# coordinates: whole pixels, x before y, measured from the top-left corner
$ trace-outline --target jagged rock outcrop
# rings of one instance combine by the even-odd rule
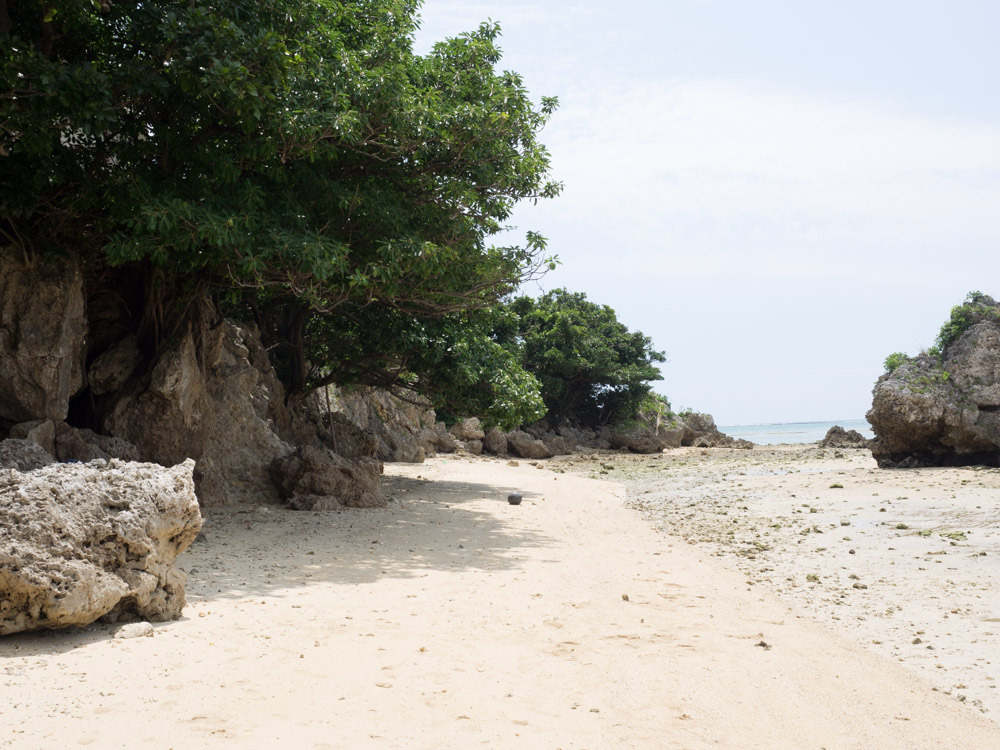
[[[824,438],[818,442],[818,446],[822,448],[842,449],[867,448],[869,441],[856,430],[846,430],[842,427],[838,425],[834,425],[828,431]]]
[[[555,433],[563,439],[567,447],[571,450],[597,450],[608,449],[612,446],[609,438],[611,430],[606,427],[596,431],[591,428],[564,423],[555,428]]]
[[[162,354],[148,379],[135,381],[115,395],[103,418],[104,431],[134,444],[143,458],[169,466],[194,457],[197,461],[195,476],[200,500],[208,506],[279,500],[267,469],[273,460],[293,450],[279,435],[269,414],[274,401],[281,402],[283,395],[264,355],[254,356],[252,349],[262,349],[256,330],[224,319],[215,325],[189,329],[176,347]]]
[[[370,430],[361,428],[340,412],[324,413],[317,412],[319,419],[316,429],[316,433],[321,443],[329,448],[334,453],[348,459],[355,460],[365,458],[377,458],[379,452],[380,444],[375,434]]]
[[[384,495],[379,491],[380,465],[375,459],[361,459],[357,461],[349,461],[325,449],[308,446],[300,446],[291,453],[273,461],[270,467],[272,478],[282,498],[289,507],[299,510],[334,510],[346,507],[357,508],[381,508],[387,505]]]
[[[640,423],[632,423],[620,426],[610,432],[610,446],[617,449],[625,448],[632,452],[642,454],[661,453],[664,449],[680,447],[685,433],[684,428],[677,426],[659,426]]]
[[[76,461],[85,463],[95,459],[107,459],[115,458],[127,461],[140,461],[139,449],[130,443],[120,438],[97,434],[93,430],[75,428],[63,422],[55,422],[51,420],[36,420],[11,426],[8,438],[28,440],[42,448],[51,457],[63,462]]]
[[[527,459],[538,459],[551,458],[553,454],[544,442],[521,430],[514,430],[506,434],[508,452],[516,456]]]
[[[61,461],[73,461],[88,462],[95,459],[118,459],[126,461],[140,461],[140,455],[137,447],[122,438],[100,435],[89,429],[72,427],[65,423],[60,423],[56,426],[55,447],[55,456]]]
[[[539,438],[553,456],[567,455],[573,452],[567,440],[558,434],[546,433]]]
[[[52,456],[43,448],[32,440],[11,438],[0,442],[0,471],[7,469],[14,469],[20,472],[32,471],[54,463]]]
[[[340,390],[330,387],[334,391],[332,408],[347,417],[350,421],[374,436],[378,443],[377,458],[384,461],[419,463],[434,452],[446,450],[451,443],[451,452],[455,449],[452,439],[443,440],[435,428],[436,418],[434,411],[428,407],[421,407],[401,401],[385,391],[369,388],[358,388],[350,390]]]
[[[12,426],[8,434],[9,438],[29,440],[42,448],[51,456],[56,457],[56,445],[57,423],[52,420],[33,420],[28,422],[20,423]]]
[[[751,449],[755,446],[752,442],[742,439],[735,439],[719,431],[715,424],[714,419],[710,414],[693,412],[681,415],[683,422],[683,436],[680,445],[704,448],[732,448]]]
[[[486,432],[482,441],[484,451],[490,454],[499,455],[507,455],[508,443],[505,434],[495,427]]]
[[[140,461],[139,450],[132,444],[120,438],[99,434],[89,429],[72,427],[64,422],[55,422],[51,420],[35,420],[15,425],[10,429],[9,437],[31,441],[43,449],[52,458],[65,462],[76,461],[85,463],[95,459],[109,460],[113,458],[129,461]]]
[[[192,477],[193,460],[173,467],[115,461],[43,466],[29,472],[0,469],[0,635],[29,630],[87,625],[102,617],[108,622],[139,618],[157,621],[178,618],[185,603],[184,574],[174,566],[175,558],[195,540],[202,523]]]
[[[462,441],[477,440],[481,440],[485,437],[485,433],[478,418],[473,417],[461,420],[452,425],[449,431],[455,438]]]
[[[483,451],[483,443],[481,440],[471,439],[463,442],[463,446],[467,452],[473,455],[482,455]]]
[[[39,419],[61,421],[67,417],[70,398],[83,387],[86,324],[83,277],[77,260],[31,258],[15,246],[0,247],[0,417],[9,423],[20,423]]]
[[[88,382],[92,396],[99,396],[117,391],[124,386],[142,361],[142,355],[137,346],[134,335],[128,335],[116,343],[96,358],[90,365],[88,369]]]
[[[448,430],[443,422],[436,422],[429,432],[421,431],[422,438],[427,442],[425,444],[430,452],[452,453],[458,450],[458,443]]]
[[[505,434],[494,428],[485,433],[482,439],[483,452],[494,455],[511,455],[531,459],[539,459],[568,454],[577,451],[588,451],[614,449],[642,453],[657,453],[667,449],[684,446],[754,448],[753,443],[745,440],[736,440],[718,430],[711,415],[692,413],[685,415],[642,415],[637,419],[623,424],[593,428],[564,423],[554,428],[542,421]]]
[[[869,445],[879,466],[884,468],[944,465],[1000,464],[1000,326],[997,318],[986,314],[971,325],[938,357],[923,355],[902,362],[895,370],[880,377],[873,389],[873,405],[867,416],[876,437]],[[1000,318],[1000,306],[988,299],[995,308]]]

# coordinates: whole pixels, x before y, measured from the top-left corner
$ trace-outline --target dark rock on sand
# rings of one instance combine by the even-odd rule
[[[839,425],[835,425],[828,430],[826,436],[817,444],[823,448],[831,448],[835,449],[850,448],[864,448],[868,447],[868,440],[855,430],[846,430]]]
[[[381,508],[387,505],[385,497],[379,490],[381,467],[374,458],[350,461],[325,449],[301,445],[288,455],[277,459],[271,465],[272,478],[282,498],[291,508],[299,510],[334,510],[346,507],[361,508]]]

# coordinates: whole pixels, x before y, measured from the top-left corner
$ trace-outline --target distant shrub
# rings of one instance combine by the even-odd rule
[[[901,352],[895,352],[886,357],[884,364],[885,370],[890,373],[895,371],[898,367],[909,360],[909,356]]]
[[[655,392],[649,392],[639,404],[638,413],[643,416],[658,416],[662,419],[672,417],[673,413],[671,403],[667,397]]]
[[[935,348],[942,353],[967,330],[975,323],[984,319],[992,319],[1000,322],[1000,311],[992,298],[979,291],[972,291],[967,295],[963,304],[952,307],[949,320],[942,326],[936,340]]]

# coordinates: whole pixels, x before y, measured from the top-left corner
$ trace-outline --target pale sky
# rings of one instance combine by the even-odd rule
[[[645,332],[669,357],[656,388],[679,407],[708,411],[720,425],[863,418],[886,354],[929,347],[951,308],[973,289],[1000,296],[1000,50],[1000,3],[987,0],[842,0],[824,3],[799,0],[519,1],[425,0],[417,50],[493,18],[502,25],[503,68],[520,72],[534,99],[555,94],[562,104],[541,138],[553,155],[554,177],[567,185],[559,198],[519,209],[513,224],[544,234],[563,264],[526,293],[564,286],[614,308],[625,325]]]

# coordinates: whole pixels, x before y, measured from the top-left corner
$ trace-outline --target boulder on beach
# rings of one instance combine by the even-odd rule
[[[954,310],[950,338],[939,352],[912,357],[894,356],[891,370],[880,377],[873,389],[873,405],[867,416],[876,435],[869,447],[881,468],[953,465],[1000,465],[1000,305],[986,295],[970,295],[970,301]]]
[[[142,618],[156,622],[178,618],[185,603],[185,575],[173,565],[177,556],[195,540],[202,524],[193,478],[194,460],[168,469],[158,465],[99,460],[88,464],[49,464],[27,472],[0,468],[0,635],[32,630],[87,625],[101,618],[113,622]]]
[[[457,439],[462,441],[475,440],[481,440],[486,436],[478,418],[474,417],[460,420],[453,425],[450,429],[451,434]]]
[[[826,448],[840,449],[847,448],[867,448],[869,441],[856,430],[846,430],[842,427],[838,425],[833,425],[828,431],[823,439],[818,442],[819,447]]]
[[[380,508],[386,506],[386,498],[379,492],[380,466],[377,460],[369,458],[350,461],[326,449],[309,446],[300,446],[289,454],[274,460],[270,468],[272,479],[282,498],[289,507],[298,510],[337,510],[345,507],[362,508]]]
[[[536,438],[526,432],[519,430],[514,430],[506,434],[507,450],[515,456],[527,459],[543,459],[552,457],[553,453],[542,440]]]
[[[652,425],[641,423],[627,423],[612,429],[609,439],[612,447],[618,449],[627,449],[632,453],[646,454],[659,453],[668,448],[680,448],[685,428],[678,426]]]
[[[506,455],[508,447],[508,441],[506,435],[496,428],[491,428],[485,435],[482,441],[485,452],[496,455]]]
[[[681,415],[683,420],[683,433],[680,445],[702,448],[731,448],[752,449],[755,444],[744,439],[736,439],[719,431],[711,414],[693,412]]]

